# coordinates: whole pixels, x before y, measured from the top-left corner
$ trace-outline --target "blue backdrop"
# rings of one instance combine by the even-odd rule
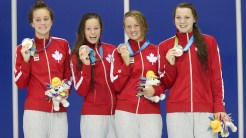
[[[203,33],[212,35],[216,38],[219,45],[222,62],[224,83],[225,87],[225,95],[226,109],[228,113],[232,113],[235,125],[238,125],[237,72],[236,21],[236,17],[235,0],[225,0],[209,0],[203,1],[189,0],[195,5],[199,15],[198,24]],[[102,17],[104,25],[104,29],[102,37],[102,41],[117,45],[124,41],[124,33],[122,23],[124,8],[123,1],[109,0],[94,0],[86,1],[76,0],[71,3],[71,1],[45,1],[52,8],[55,13],[55,18],[51,33],[54,36],[65,38],[69,41],[70,47],[72,47],[75,40],[76,33],[81,16],[87,12],[96,12]],[[11,59],[12,61],[11,52],[11,1],[6,1],[0,0],[0,38],[1,42],[0,59],[0,65],[2,65],[0,73],[0,86],[2,89],[0,93],[1,100],[0,101],[0,138],[13,138],[12,103],[12,70]],[[183,1],[164,0],[147,1],[139,0],[130,0],[130,9],[138,9],[144,13],[148,21],[149,29],[148,38],[152,43],[157,44],[171,36],[173,36],[176,30],[173,21],[172,14],[174,6]],[[23,1],[18,1],[17,8],[18,17],[17,22],[18,33],[17,40],[18,44],[21,43],[22,39],[28,37],[34,37],[34,31],[28,22],[27,17],[28,11],[35,2],[32,0],[27,0]],[[69,99],[71,104],[68,110],[69,132],[69,138],[76,138],[80,137],[80,129],[79,131],[81,105],[83,101],[83,98],[77,95],[77,93],[73,90]],[[18,91],[19,138],[23,138],[22,120],[23,114],[23,106],[26,93],[26,89]],[[163,138],[167,137],[165,123],[165,100],[162,104],[163,123],[164,125],[163,132]],[[242,20],[244,25],[246,22],[246,6],[246,0],[242,0]],[[245,38],[246,28],[243,26],[243,38]],[[231,137],[238,137],[238,133],[231,133]],[[244,39],[242,44],[246,44],[245,39]],[[245,55],[243,58],[245,64]],[[245,79],[245,72],[243,76]]]

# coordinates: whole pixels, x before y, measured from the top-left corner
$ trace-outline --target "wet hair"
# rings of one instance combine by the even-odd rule
[[[198,16],[197,12],[195,8],[192,3],[186,2],[185,2],[178,4],[175,8],[173,13],[175,19],[176,13],[177,8],[186,8],[190,9],[195,20],[196,21],[193,25],[194,41],[196,48],[197,46],[198,52],[197,50],[198,54],[198,58],[200,62],[205,68],[206,69],[208,65],[208,56],[206,43],[202,34],[198,26],[197,27]]]
[[[78,53],[80,46],[85,45],[87,45],[88,42],[85,35],[85,25],[87,20],[92,19],[97,19],[100,25],[101,30],[100,34],[102,34],[103,26],[102,20],[100,16],[98,14],[94,13],[88,13],[84,15],[83,15],[80,21],[79,26],[77,31],[76,40],[73,47],[72,52],[73,53],[77,53],[77,54],[79,57]],[[79,58],[78,60],[80,61]]]
[[[79,50],[80,46],[85,45],[89,44],[88,43],[88,42],[85,35],[85,25],[87,20],[92,19],[97,19],[100,25],[100,30],[101,30],[100,34],[102,34],[103,28],[103,23],[101,18],[98,14],[94,13],[88,13],[84,15],[83,15],[80,21],[79,26],[77,31],[76,40],[73,46],[72,50],[72,54],[76,54],[77,59],[76,57],[77,70],[82,70],[83,65],[80,59],[79,58]],[[94,77],[95,67],[93,64],[91,71],[91,90],[94,86]],[[99,40],[100,42],[100,39]]]
[[[33,15],[34,11],[35,11],[39,9],[47,9],[49,11],[51,20],[52,22],[54,19],[54,13],[46,4],[46,3],[41,0],[37,0],[29,12],[28,17],[29,24],[30,23],[34,22],[33,21]]]
[[[123,26],[125,29],[125,19],[128,17],[132,17],[136,19],[136,20],[140,25],[141,32],[144,36],[144,38],[148,31],[148,26],[147,21],[143,13],[137,10],[132,10],[127,12],[126,12],[124,16],[123,22]]]

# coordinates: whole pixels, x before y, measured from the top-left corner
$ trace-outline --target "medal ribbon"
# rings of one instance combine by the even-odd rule
[[[102,43],[99,48],[100,57],[103,59],[103,54]]]
[[[44,48],[40,50],[36,50],[36,44],[33,38],[32,41],[34,41],[34,43],[32,47],[32,49],[31,47],[29,54],[30,52],[30,56],[34,56],[35,52],[37,52],[37,53],[42,51],[48,48],[52,40],[52,39],[51,37],[48,43]]]
[[[89,57],[92,63],[92,64],[96,62],[97,61],[96,57],[96,53],[93,49],[89,47]],[[103,58],[103,52],[102,45],[100,45],[99,49],[100,57]]]
[[[130,57],[133,57],[139,53],[143,50],[148,46],[150,42],[147,40],[140,48],[135,54],[133,52],[129,43],[128,41],[126,44],[129,51]]]
[[[191,37],[183,50],[183,51],[187,51],[190,47],[194,41],[194,35],[191,36],[193,37]],[[178,45],[178,39],[176,35],[174,45],[176,48]]]

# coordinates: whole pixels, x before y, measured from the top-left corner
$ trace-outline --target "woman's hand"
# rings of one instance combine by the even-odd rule
[[[155,91],[155,90],[152,85],[148,85],[148,86],[145,87],[147,88],[143,88],[143,92],[145,96],[150,97],[152,97],[154,95]]]
[[[214,113],[214,117],[216,120],[220,120],[222,118],[227,121],[230,122],[231,122],[231,120],[229,116],[224,112],[216,112],[218,113]],[[220,119],[220,117],[221,117],[221,118]]]
[[[29,44],[22,44],[22,46],[21,53],[25,62],[28,63],[30,59],[30,53],[29,48],[30,48]]]
[[[175,59],[174,52],[176,51],[175,48],[173,48],[169,50],[166,55],[166,58],[170,65],[174,65],[175,63]]]
[[[121,44],[118,49],[119,54],[120,53],[123,60],[126,66],[129,66],[130,62],[130,54],[128,50],[126,45],[125,44]]]

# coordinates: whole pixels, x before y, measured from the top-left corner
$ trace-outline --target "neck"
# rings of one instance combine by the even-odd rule
[[[142,37],[136,40],[135,41],[139,43],[144,40],[144,37]]]
[[[39,39],[48,39],[49,37],[49,35],[37,35],[36,33],[36,37]]]

